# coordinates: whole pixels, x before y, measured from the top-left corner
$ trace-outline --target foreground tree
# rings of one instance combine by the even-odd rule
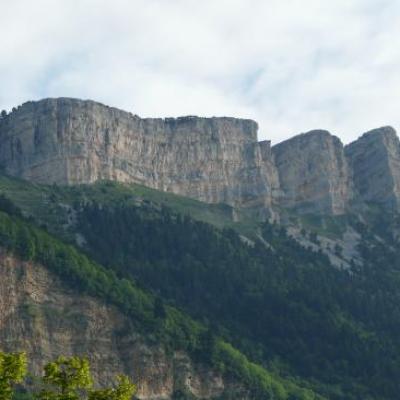
[[[0,352],[0,400],[11,400],[13,395],[15,385],[22,382],[26,374],[27,370],[27,359],[25,353],[6,353]]]
[[[127,376],[123,375],[118,376],[116,386],[112,388],[98,389],[93,389],[93,380],[91,375],[89,362],[86,358],[76,357],[66,357],[60,356],[56,360],[45,365],[43,377],[39,379],[41,390],[34,394],[30,391],[25,392],[25,389],[14,394],[14,388],[16,384],[23,382],[27,372],[27,358],[25,353],[6,353],[0,352],[0,400],[12,400],[18,395],[25,393],[28,398],[35,398],[35,400],[130,400],[136,392],[136,386],[131,382]]]
[[[78,400],[82,398],[85,390],[88,390],[92,387],[93,383],[90,373],[90,368],[88,360],[84,358],[74,357],[67,358],[60,356],[55,361],[47,364],[44,369],[43,383],[47,386],[37,396],[38,400]]]
[[[35,397],[39,400],[130,400],[136,391],[136,387],[130,382],[129,378],[123,375],[118,377],[118,383],[116,387],[97,390],[92,389],[93,385],[93,380],[90,371],[90,366],[89,362],[86,358],[74,357],[67,358],[65,357],[59,357],[53,362],[48,363],[44,369],[43,383],[46,387]]]
[[[118,376],[118,384],[115,388],[111,388],[99,390],[94,390],[90,392],[89,396],[89,400],[130,400],[136,391],[136,386],[130,382],[129,378],[125,376],[121,375],[122,376]]]

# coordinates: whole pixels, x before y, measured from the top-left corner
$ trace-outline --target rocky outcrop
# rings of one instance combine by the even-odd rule
[[[231,118],[206,118],[190,117],[159,119],[143,119],[126,112],[90,101],[61,98],[26,103],[5,118],[0,125],[0,164],[4,166],[8,173],[36,182],[65,184],[90,183],[100,179],[108,179],[140,183],[150,187],[183,195],[211,203],[223,202],[234,206],[271,208],[273,200],[273,194],[278,186],[277,175],[271,159],[269,142],[257,143],[257,125],[254,121]]]
[[[138,398],[143,399],[171,399],[174,392],[182,391],[190,393],[196,398],[206,399],[219,398],[226,390],[235,393],[241,398],[247,398],[244,394],[239,394],[240,387],[231,382],[226,382],[220,375],[201,365],[193,363],[185,353],[168,354],[159,346],[150,343],[136,331],[134,324],[114,308],[103,303],[99,300],[79,293],[64,286],[59,280],[40,265],[22,262],[0,250],[0,344],[3,351],[26,351],[30,361],[30,372],[41,375],[44,364],[60,355],[85,355],[91,360],[92,371],[96,382],[104,386],[112,384],[116,374],[123,373],[129,375],[138,386]]]
[[[314,130],[294,137],[277,145],[272,148],[276,167],[277,167],[282,195],[279,203],[282,207],[294,209],[303,213],[340,214],[344,213],[352,192],[348,166],[344,155],[343,146],[340,140],[326,131]]]
[[[210,118],[188,117],[160,119],[144,118],[91,101],[61,98],[25,103],[6,117],[0,117],[0,164],[9,174],[40,183],[79,184],[104,179],[136,183],[186,196],[210,203],[226,203],[234,207],[256,209],[262,216],[275,215],[283,209],[292,209],[299,213],[342,214],[353,204],[364,202],[377,202],[391,208],[399,209],[400,173],[400,146],[395,131],[391,128],[383,128],[369,132],[344,149],[339,139],[326,131],[318,130],[299,135],[271,148],[270,141],[257,142],[257,124],[251,120],[228,118]]]
[[[355,199],[362,202],[377,203],[383,205],[387,208],[392,209],[399,210],[400,202],[400,143],[398,138],[394,129],[390,127],[384,127],[367,132],[345,148],[345,153],[351,167],[356,194]]]

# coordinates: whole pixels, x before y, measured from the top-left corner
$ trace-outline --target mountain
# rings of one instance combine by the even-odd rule
[[[168,234],[168,227],[173,228],[173,214],[155,204],[141,203],[141,198],[128,196],[124,188],[109,186],[62,189],[57,187],[33,186],[3,177],[1,187],[3,195],[0,199],[0,243],[1,249],[0,269],[3,279],[0,288],[0,307],[2,314],[0,321],[0,344],[7,351],[26,350],[31,361],[30,372],[37,373],[42,365],[57,354],[76,354],[88,356],[95,363],[104,359],[101,369],[94,371],[98,383],[108,382],[115,370],[122,370],[139,382],[139,398],[144,399],[260,399],[272,396],[277,399],[323,400],[325,398],[312,391],[312,383],[253,362],[229,342],[234,337],[226,332],[220,332],[203,318],[194,319],[186,312],[177,310],[178,303],[153,289],[143,281],[110,266],[102,266],[71,241],[84,237],[70,234],[82,232],[74,215],[80,200],[89,201],[132,201],[132,212],[136,211],[143,216],[142,229],[149,229],[145,222],[147,218],[161,234]],[[186,218],[186,222],[205,230],[205,235],[219,232],[207,224],[192,222]],[[60,229],[60,223],[65,219],[69,223]],[[12,202],[4,193],[16,200]]]
[[[119,181],[140,183],[154,188],[188,196],[212,203],[245,204],[267,206],[272,202],[271,188],[276,184],[276,171],[270,163],[269,143],[257,144],[257,125],[254,121],[231,118],[207,118],[187,117],[175,119],[142,119],[134,115],[90,101],[67,99],[49,99],[43,101],[26,103],[4,119],[0,129],[1,154],[0,162],[10,174],[23,177],[35,182],[67,184],[90,183],[100,179],[110,179]]]
[[[233,344],[258,365],[263,365],[278,383],[279,391],[297,392],[294,399],[313,398],[316,394],[331,399],[393,399],[398,390],[398,352],[399,298],[398,255],[400,251],[397,228],[400,217],[396,214],[386,214],[374,209],[363,214],[298,220],[303,242],[288,235],[285,227],[250,219],[234,222],[229,207],[215,206],[143,187],[109,182],[65,187],[30,184],[24,181],[1,176],[0,187],[4,197],[0,206],[19,227],[21,223],[29,230],[19,234],[10,222],[0,224],[0,245],[18,254],[31,254],[30,236],[44,238],[61,246],[60,240],[84,251],[89,262],[114,272],[123,281],[131,282],[201,322],[210,332]],[[225,371],[235,387],[242,381],[247,388],[259,388],[259,372],[243,372],[243,358],[232,367],[233,360],[209,355],[209,343],[200,351],[190,343],[203,343],[186,323],[177,331],[156,333],[158,328],[168,327],[170,323],[150,324],[142,316],[141,306],[135,303],[133,320],[139,332],[162,348],[167,345],[187,354],[196,362],[199,356],[205,371]],[[321,250],[327,239],[332,244],[350,227],[362,238],[358,247],[358,261],[347,269],[335,269]],[[87,291],[87,283],[78,284],[75,275],[87,270],[86,262],[63,261],[61,266],[46,264],[46,268],[59,275],[63,282],[77,291],[74,297]],[[120,296],[115,297],[105,288],[89,293],[126,311]],[[62,336],[51,336],[57,350],[67,355],[73,350]],[[67,313],[63,322],[55,320],[39,326],[43,336],[47,337],[52,326],[65,323],[74,324]],[[80,351],[94,353],[93,365],[99,357],[89,336],[89,341],[81,341]],[[44,263],[54,251],[47,250],[35,258],[36,263]],[[249,394],[252,399],[267,399],[266,390]],[[26,320],[23,308],[9,321]],[[13,336],[6,329],[2,342],[8,344]],[[54,354],[43,351],[36,359],[47,359]],[[151,375],[145,375],[142,382],[148,387],[152,381]],[[118,359],[120,353],[111,350],[110,357]],[[48,245],[34,244],[35,249],[47,249]],[[303,389],[292,389],[293,383],[300,385]],[[341,249],[333,248],[331,252],[340,253]],[[20,244],[10,246],[11,239]],[[253,231],[251,239],[243,238]],[[48,232],[38,232],[35,226]],[[7,297],[19,297],[11,292]],[[129,366],[125,371],[132,376]],[[284,394],[277,398],[288,399]]]
[[[256,209],[263,216],[276,216],[282,208],[295,210],[300,213],[340,215],[350,210],[353,204],[375,201],[397,209],[400,193],[399,184],[400,146],[395,131],[388,126],[367,133],[351,144],[344,146],[338,138],[325,131],[318,130],[299,135],[271,148],[269,141],[257,142],[257,125],[254,121],[223,117],[215,118],[184,117],[159,119],[149,118],[143,119],[135,115],[94,102],[65,98],[57,98],[25,103],[0,120],[0,164],[9,174],[42,183],[75,184],[90,183],[103,179],[139,183],[149,187],[190,197],[209,203],[225,203],[236,207]]]
[[[349,162],[353,175],[353,184],[359,200],[369,203],[376,203],[381,204],[390,209],[398,210],[400,197],[400,145],[399,140],[394,129],[390,127],[380,128],[366,133],[356,141],[346,146],[345,153]]]
[[[108,382],[118,369],[139,382],[140,399],[270,399],[395,400],[400,389],[400,341],[397,334],[400,323],[400,216],[398,208],[399,140],[391,127],[369,131],[347,147],[327,131],[310,131],[271,147],[268,142],[257,142],[257,126],[253,121],[224,118],[145,119],[90,101],[67,99],[50,99],[24,104],[0,120],[0,160],[4,170],[0,175],[0,271],[4,279],[0,286],[0,346],[9,350],[26,347],[32,359],[31,372],[58,354],[89,354],[94,366],[102,359],[102,368],[95,371],[97,382]]]

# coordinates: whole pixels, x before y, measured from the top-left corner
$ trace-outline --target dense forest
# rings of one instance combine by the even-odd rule
[[[0,244],[24,258],[41,262],[79,290],[107,299],[136,320],[151,340],[188,351],[193,358],[239,378],[253,391],[253,398],[308,399],[323,397],[331,399],[395,399],[400,389],[400,340],[398,332],[400,324],[399,299],[400,276],[398,231],[399,216],[376,210],[368,216],[348,216],[346,221],[361,237],[359,251],[364,262],[362,266],[355,264],[348,270],[334,268],[325,255],[302,246],[288,235],[284,227],[266,222],[251,228],[254,234],[245,238],[241,227],[218,228],[209,223],[214,215],[219,227],[227,214],[225,209],[209,208],[162,194],[160,203],[154,190],[150,192],[151,200],[142,199],[149,194],[141,189],[139,198],[125,187],[112,184],[67,188],[30,186],[7,182],[0,204]],[[317,243],[319,237],[311,232],[303,232]],[[79,236],[80,250],[75,246]],[[41,207],[44,198],[47,207]]]
[[[326,256],[303,247],[287,236],[285,229],[264,222],[261,228],[261,239],[249,246],[232,230],[218,230],[208,225],[171,212],[165,208],[156,213],[151,207],[107,206],[94,203],[82,207],[78,218],[79,228],[86,240],[86,247],[92,257],[101,261],[121,277],[129,277],[203,321],[259,362],[285,373],[324,383],[323,394],[333,398],[362,398],[387,396],[392,399],[399,390],[400,360],[398,330],[400,319],[398,305],[400,280],[397,250],[388,251],[362,226],[357,228],[365,235],[362,249],[366,263],[362,269],[349,271],[333,268]]]
[[[136,329],[143,332],[149,341],[163,345],[168,350],[183,350],[191,354],[194,359],[209,365],[222,373],[237,379],[245,385],[254,399],[272,399],[284,400],[288,399],[309,400],[324,399],[308,388],[308,384],[289,377],[281,376],[275,371],[270,371],[251,361],[242,353],[206,326],[194,320],[177,309],[166,304],[158,297],[139,287],[134,280],[118,276],[112,269],[106,268],[84,255],[72,245],[66,244],[50,235],[22,216],[21,211],[2,195],[0,201],[0,246],[18,255],[24,260],[39,262],[56,274],[67,284],[80,292],[95,296],[115,305],[133,320]]]

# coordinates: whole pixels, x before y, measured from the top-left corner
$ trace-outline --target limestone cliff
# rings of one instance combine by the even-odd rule
[[[61,98],[26,103],[9,115],[0,126],[0,162],[10,174],[22,177],[36,182],[66,184],[89,183],[102,179],[141,183],[150,187],[183,195],[212,203],[223,202],[233,205],[271,207],[274,190],[278,187],[276,171],[272,163],[269,142],[257,143],[257,125],[254,121],[231,118],[209,118],[185,117],[174,119],[143,119],[126,112],[90,101]]]
[[[36,182],[66,184],[90,183],[102,179],[139,183],[153,188],[186,196],[210,203],[226,203],[233,206],[261,210],[263,216],[274,214],[283,209],[292,209],[299,213],[344,214],[354,203],[377,202],[391,208],[400,209],[400,146],[395,131],[388,127],[369,132],[353,143],[344,148],[339,139],[326,131],[318,130],[299,135],[271,148],[269,141],[257,142],[257,125],[254,121],[224,117],[218,118],[187,117],[159,119],[144,118],[91,101],[62,98],[25,103],[5,117],[0,118],[0,164],[7,173]]]
[[[296,136],[273,147],[272,149],[279,176],[280,185],[283,192],[280,203],[282,207],[293,208],[304,213],[340,214],[344,213],[351,195],[351,185],[348,166],[344,155],[343,146],[340,140],[326,131],[316,130]]]
[[[201,399],[210,399],[219,397],[225,391],[236,393],[237,398],[247,398],[244,393],[239,394],[239,387],[223,380],[221,376],[200,365],[192,363],[188,356],[183,353],[168,354],[157,344],[151,344],[135,330],[135,325],[113,307],[106,305],[99,300],[81,294],[64,286],[59,280],[40,265],[22,262],[0,250],[0,342],[3,351],[25,350],[31,360],[30,371],[36,374],[41,374],[44,363],[60,355],[89,355],[95,380],[103,385],[111,384],[116,373],[127,373],[138,385],[138,398],[143,399],[170,399],[175,391],[184,390]]]
[[[366,133],[345,148],[345,152],[351,166],[356,194],[355,198],[360,201],[377,203],[381,204],[390,209],[394,209],[399,210],[400,202],[400,143],[398,138],[394,129],[390,127],[383,127]]]

